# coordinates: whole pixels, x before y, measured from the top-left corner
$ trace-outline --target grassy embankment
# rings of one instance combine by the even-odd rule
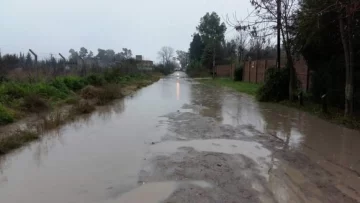
[[[141,74],[123,75],[115,69],[113,69],[101,74],[93,74],[85,77],[73,76],[67,76],[59,77],[51,80],[35,81],[8,81],[0,83],[0,126],[5,126],[27,116],[32,113],[49,112],[48,116],[41,116],[33,129],[25,130],[19,130],[9,135],[0,135],[0,155],[19,147],[26,143],[39,138],[39,136],[42,132],[53,129],[73,119],[78,115],[92,112],[97,105],[103,105],[112,100],[123,97],[126,92],[133,91],[137,89],[150,84],[160,78],[160,74]],[[66,105],[71,105],[69,112],[58,111],[59,107]]]
[[[345,118],[342,109],[335,108],[331,107],[328,108],[328,113],[322,113],[321,105],[310,101],[309,99],[305,99],[304,106],[300,106],[297,102],[291,102],[287,100],[279,102],[280,104],[307,112],[329,121],[333,123],[345,126],[349,128],[360,130],[360,119],[356,118]],[[254,96],[256,96],[258,90],[261,86],[261,84],[256,84],[244,82],[236,82],[230,79],[221,78],[213,80],[212,79],[206,80],[202,80],[203,83],[219,86],[229,87],[239,92],[242,92]]]
[[[203,83],[219,86],[222,86],[231,88],[239,92],[241,92],[254,96],[256,95],[257,91],[260,87],[261,86],[260,84],[256,84],[244,82],[234,82],[233,80],[225,78],[219,78],[219,79],[212,80],[214,79],[202,80]]]

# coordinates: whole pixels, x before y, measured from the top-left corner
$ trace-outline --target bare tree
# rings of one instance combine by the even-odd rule
[[[294,89],[295,85],[295,75],[293,58],[292,53],[293,51],[292,34],[291,26],[294,20],[294,15],[298,8],[298,0],[250,0],[250,3],[254,6],[254,10],[243,20],[236,19],[236,24],[230,23],[239,31],[249,31],[252,36],[258,37],[262,37],[261,41],[266,41],[265,37],[275,35],[277,29],[278,17],[278,3],[281,3],[281,18],[280,29],[282,37],[283,46],[285,49],[287,61],[287,64],[290,70],[289,95],[289,99],[293,100]],[[249,19],[255,19],[250,21]]]
[[[240,62],[244,60],[245,53],[249,42],[249,36],[247,32],[243,31],[239,31],[237,36],[235,38],[235,43],[237,47],[236,46],[237,56],[238,57],[237,61]]]
[[[190,60],[189,59],[189,53],[184,51],[178,50],[176,52],[177,56],[177,60],[178,60],[182,69],[185,69],[188,65]]]
[[[354,108],[353,102],[354,90],[354,33],[354,14],[360,10],[360,2],[357,0],[334,0],[333,8],[337,10],[338,12],[339,25],[342,42],[344,51],[345,63],[345,94],[345,116],[352,116]]]
[[[163,46],[159,52],[158,51],[158,56],[161,61],[163,65],[169,64],[171,63],[174,56],[174,50],[173,48],[168,46],[164,46],[164,48]]]

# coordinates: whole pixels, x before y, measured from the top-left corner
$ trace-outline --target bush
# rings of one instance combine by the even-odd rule
[[[87,114],[93,112],[95,109],[94,105],[90,104],[88,101],[84,100],[80,100],[73,108],[74,112],[77,112],[81,114]]]
[[[81,77],[73,76],[68,76],[63,78],[63,81],[65,84],[70,90],[77,91],[81,89],[86,85],[85,81]]]
[[[277,102],[288,98],[289,94],[289,76],[290,72],[288,68],[280,69],[280,70],[275,68],[271,68],[266,70],[265,77],[265,81],[258,91],[256,97],[259,101],[275,101]]]
[[[50,85],[61,91],[65,93],[70,93],[70,90],[64,82],[64,80],[62,79],[57,78],[51,82]]]
[[[7,136],[0,139],[0,155],[2,155],[12,150],[20,147],[24,144],[30,142],[30,141],[38,139],[39,137],[36,133],[29,131],[17,131],[16,134],[15,134],[11,136]]]
[[[99,86],[101,86],[105,84],[106,82],[106,81],[102,75],[98,74],[92,74],[90,75],[85,78],[85,82],[90,85]]]
[[[194,62],[191,62],[186,71],[189,76],[192,77],[205,77],[210,76],[210,74],[209,70],[203,67],[201,63],[202,62],[196,61],[192,61]]]
[[[104,72],[104,78],[106,82],[111,83],[118,83],[119,79],[120,75],[121,77],[121,73],[120,69],[116,68],[111,70],[109,69]]]
[[[30,89],[32,93],[36,94],[42,97],[55,99],[56,100],[61,99],[65,99],[66,98],[68,93],[67,92],[63,92],[55,87],[45,83],[40,83],[33,85],[29,85],[29,89]]]
[[[97,97],[101,94],[102,89],[100,89],[90,85],[87,86],[80,91],[80,96],[85,99],[93,99]]]
[[[120,86],[118,85],[109,85],[111,84],[104,86],[100,92],[98,96],[98,104],[102,105],[105,104],[110,101],[121,97],[122,96]]]
[[[32,94],[25,96],[23,100],[22,107],[24,110],[32,112],[36,112],[48,109],[49,107],[48,103],[37,95],[35,94]]]
[[[0,105],[0,125],[9,124],[7,123],[12,123],[14,120],[13,114],[5,107],[1,104]]]
[[[244,67],[240,66],[236,68],[234,72],[234,80],[237,81],[242,81],[243,77],[243,68]]]
[[[3,97],[5,97],[10,100],[22,98],[26,95],[28,94],[28,89],[22,85],[19,85],[21,84],[10,82],[12,83],[5,83],[1,86],[0,91],[0,95]]]
[[[165,75],[168,75],[172,73],[173,72],[171,68],[169,67],[164,66],[166,65],[161,64],[159,65],[154,66],[154,70],[161,73]]]
[[[0,84],[3,83],[8,82],[9,81],[7,77],[4,75],[0,75]]]

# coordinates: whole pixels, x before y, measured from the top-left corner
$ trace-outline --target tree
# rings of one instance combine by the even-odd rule
[[[25,60],[25,65],[27,66],[31,66],[32,64],[32,58],[30,53],[28,53]]]
[[[250,36],[246,33],[248,32],[240,31],[239,30],[238,34],[235,39],[236,49],[237,53],[238,61],[239,62],[243,61],[246,53],[246,49],[248,42],[248,36]]]
[[[128,60],[132,58],[132,53],[131,49],[124,48],[122,49],[123,51],[116,54],[115,55],[115,59],[118,61]]]
[[[104,50],[99,48],[98,51],[98,53],[96,57],[102,61],[105,62],[111,62],[115,60],[115,54],[114,50],[110,49]]]
[[[338,10],[339,25],[341,38],[344,52],[345,64],[346,65],[345,70],[345,82],[346,80],[345,87],[345,116],[352,116],[354,109],[354,67],[354,18],[355,12],[360,10],[360,2],[353,0],[342,0],[338,5],[338,1],[334,2]]]
[[[114,61],[115,59],[115,51],[111,49],[107,49],[106,52],[106,60],[110,62],[110,61]]]
[[[105,60],[106,58],[106,50],[98,48],[98,55],[97,53],[96,57],[101,60]]]
[[[87,56],[87,58],[93,58],[94,55],[92,51],[90,51]]]
[[[223,48],[222,54],[224,59],[229,59],[227,60],[231,59],[230,60],[235,56],[236,56],[236,50],[237,46],[235,40],[229,40],[231,41],[223,42],[222,48]]]
[[[158,56],[162,63],[162,64],[167,65],[165,64],[170,64],[172,60],[172,59],[174,56],[174,49],[172,47],[164,46],[164,48],[163,46],[159,52],[158,51]]]
[[[247,21],[240,22],[240,24],[234,27],[238,30],[247,30],[251,33],[252,37],[260,37],[264,38],[267,36],[275,34],[273,33],[265,33],[270,30],[275,31],[277,21],[278,13],[277,7],[279,1],[280,1],[281,5],[281,20],[280,29],[282,38],[283,46],[286,52],[287,66],[290,70],[289,89],[289,100],[292,101],[294,97],[294,93],[296,84],[296,80],[295,76],[293,56],[294,47],[293,40],[293,29],[292,25],[294,21],[294,16],[297,10],[297,0],[256,0],[250,0],[250,2],[254,7],[254,16],[248,16],[256,19],[253,22]],[[260,36],[259,33],[264,33]]]
[[[131,49],[124,48],[122,49],[123,51],[119,53],[123,56],[124,59],[131,59],[132,57],[132,53]]]
[[[178,60],[182,69],[186,69],[189,63],[189,53],[184,51],[178,50],[176,52],[177,56],[177,60]]]
[[[220,42],[224,40],[225,35],[226,27],[225,23],[221,23],[220,17],[214,12],[210,13],[206,13],[200,20],[200,23],[197,29],[201,37],[205,44],[212,44],[216,42]]]
[[[70,53],[69,60],[76,61],[78,59],[79,55],[74,49],[70,49],[69,52]]]
[[[360,49],[360,40],[358,40],[360,36],[360,15],[358,11],[360,10],[360,2],[353,0],[319,0],[317,1],[303,0],[300,5],[300,10],[297,14],[295,24],[296,34],[296,41],[298,48],[307,60],[309,66],[316,74],[314,78],[323,78],[322,81],[313,81],[312,94],[317,95],[323,94],[330,89],[337,88],[342,85],[343,91],[340,93],[345,95],[345,110],[344,112],[345,116],[351,116],[354,110],[354,79],[354,74],[355,64],[359,63],[360,53],[355,51]],[[343,78],[338,76],[343,74]],[[339,91],[336,92],[339,96]],[[340,101],[335,102],[340,104]]]
[[[201,38],[205,45],[205,51],[204,51],[202,56],[203,64],[204,64],[210,68],[210,67],[215,68],[215,65],[216,57],[218,57],[216,53],[220,53],[221,43],[224,41],[226,28],[225,23],[221,23],[220,17],[214,12],[210,13],[206,13],[200,20],[200,23],[197,29],[201,37]],[[213,69],[213,73],[215,73],[214,71]]]
[[[88,52],[88,50],[86,48],[82,47],[81,47],[79,52],[79,56],[82,58],[85,58],[87,56]]]
[[[199,34],[197,33],[196,32],[193,36],[193,39],[191,43],[190,42],[189,57],[191,61],[200,61],[202,55],[204,50],[204,43],[203,43],[201,38]]]

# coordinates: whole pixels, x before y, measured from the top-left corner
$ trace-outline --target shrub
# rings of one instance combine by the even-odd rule
[[[24,110],[32,112],[36,112],[48,109],[49,107],[48,103],[43,99],[38,96],[39,95],[34,94],[30,94],[30,95],[25,96],[23,100],[22,106],[24,109]]]
[[[14,120],[13,114],[10,111],[10,110],[5,107],[1,104],[0,105],[0,125],[9,124],[7,123],[12,123]]]
[[[100,92],[98,96],[98,104],[102,105],[105,104],[110,101],[121,97],[122,96],[120,86],[111,84],[104,86]]]
[[[242,81],[243,77],[243,67],[241,66],[239,67],[237,67],[234,72],[234,80],[237,81]]]
[[[256,96],[259,101],[280,101],[288,98],[289,94],[289,75],[290,73],[288,68],[280,69],[280,70],[275,68],[271,68],[266,70],[265,77],[265,81],[258,91]]]
[[[81,114],[86,114],[90,113],[95,110],[95,109],[94,105],[90,104],[88,101],[84,100],[80,100],[73,108],[74,112],[77,112]]]
[[[0,84],[3,83],[8,82],[9,81],[7,77],[4,75],[0,75]]]
[[[92,99],[98,97],[101,93],[102,91],[103,90],[90,85],[87,86],[80,91],[80,96],[85,99]]]
[[[106,82],[103,76],[99,74],[92,74],[90,75],[85,78],[85,82],[90,85],[99,86],[101,86],[105,84]]]
[[[76,76],[68,76],[63,78],[63,81],[65,84],[70,90],[77,91],[83,88],[86,84],[84,80],[84,79],[81,78]]]
[[[21,84],[10,82],[12,83],[4,83],[1,87],[0,91],[0,95],[6,97],[10,100],[22,98],[27,94],[28,94],[28,89],[22,85],[19,85]]]
[[[60,99],[64,99],[66,98],[68,93],[64,92],[63,92],[55,87],[45,83],[37,83],[39,84],[31,85],[29,88],[29,90],[30,88],[32,93],[37,94],[43,97],[47,98]]]
[[[109,69],[105,71],[103,75],[104,75],[104,78],[106,82],[111,83],[118,83],[120,78],[123,74],[121,73],[121,69],[119,68],[112,68],[114,69]]]
[[[64,82],[64,80],[62,79],[57,78],[51,82],[50,85],[61,91],[65,93],[70,93],[70,90]]]
[[[38,139],[39,137],[36,133],[28,131],[17,131],[15,135],[9,136],[4,137],[0,139],[0,155],[2,155],[14,149],[18,148],[24,144],[34,140]]]
[[[202,62],[196,61],[192,61],[194,62],[191,62],[186,71],[189,76],[192,77],[203,77],[210,76],[210,74],[209,70],[203,67],[201,63]]]

